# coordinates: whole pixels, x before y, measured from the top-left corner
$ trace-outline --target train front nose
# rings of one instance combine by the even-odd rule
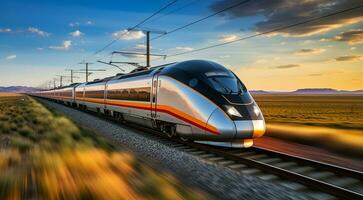
[[[219,109],[216,109],[211,115],[207,123],[207,126],[213,126],[217,128],[219,133],[213,136],[219,140],[227,140],[232,141],[237,140],[235,141],[246,139],[250,139],[260,137],[264,134],[266,128],[265,126],[265,122],[262,116],[262,112],[257,114],[261,116],[258,118],[250,119],[250,117],[246,118],[236,119],[232,119],[225,113]]]
[[[236,134],[235,138],[237,139],[254,138],[262,137],[266,130],[266,127],[264,119],[262,113],[260,109],[256,103],[254,103],[246,107],[246,110],[249,111],[245,113],[245,120],[234,120],[234,123],[236,127]]]
[[[265,122],[262,118],[261,120],[235,120],[234,123],[236,128],[236,132],[235,139],[246,139],[251,138],[249,139],[261,137],[265,132],[266,129]]]

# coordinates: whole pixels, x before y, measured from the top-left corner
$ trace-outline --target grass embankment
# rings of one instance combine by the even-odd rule
[[[110,200],[117,199],[202,199],[201,194],[184,186],[173,177],[165,173],[156,171],[145,165],[129,153],[117,151],[105,141],[97,137],[91,132],[81,129],[64,116],[51,112],[28,96],[1,94],[0,99],[0,199],[105,199]]]
[[[319,147],[328,149],[340,154],[358,157],[363,156],[363,96],[350,96],[318,95],[255,95],[254,97],[258,103],[264,115],[267,125],[267,131],[265,135]]]

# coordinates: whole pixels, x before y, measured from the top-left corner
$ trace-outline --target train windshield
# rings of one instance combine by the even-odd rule
[[[243,94],[246,90],[245,86],[243,85],[233,73],[223,72],[209,72],[205,74],[207,77],[208,82],[211,86],[211,87],[224,94]]]

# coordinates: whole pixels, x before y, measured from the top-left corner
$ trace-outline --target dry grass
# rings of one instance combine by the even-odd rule
[[[71,121],[61,115],[51,112],[31,98],[19,95],[5,95],[0,97],[0,199],[9,199],[13,200],[20,199],[105,199],[109,200],[118,199],[202,199],[203,197],[200,193],[184,186],[177,180],[164,172],[156,171],[145,165],[129,153],[117,151],[106,142],[93,134],[78,127]]]
[[[0,92],[0,97],[4,97],[17,96],[21,96],[21,94],[17,93],[10,93],[4,92]]]

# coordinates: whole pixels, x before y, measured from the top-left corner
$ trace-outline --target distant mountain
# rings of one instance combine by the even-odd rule
[[[262,90],[250,90],[249,92],[252,94],[270,94],[271,92],[266,91]]]
[[[339,90],[328,88],[308,88],[304,89],[299,89],[290,93],[297,94],[363,94],[363,90],[348,91],[346,90]]]
[[[273,91],[255,90],[251,90],[250,93],[253,94],[333,94],[337,95],[341,94],[354,95],[363,95],[363,90],[347,91],[349,90],[338,90],[330,88],[305,88],[303,89],[299,89],[295,91],[289,92]]]
[[[339,91],[335,89],[327,88],[307,88],[305,89],[299,89],[295,91],[294,91],[290,93],[299,94],[335,94],[339,93]]]
[[[40,90],[39,89],[31,87],[21,86],[10,86],[8,87],[0,87],[0,92],[6,92],[21,93],[25,93],[32,92]]]

